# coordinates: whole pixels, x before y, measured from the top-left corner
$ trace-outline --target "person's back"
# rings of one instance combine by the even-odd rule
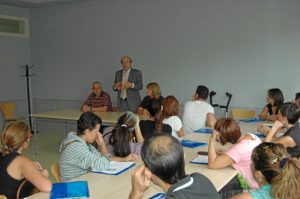
[[[0,195],[5,195],[8,199],[12,199],[16,198],[18,188],[19,188],[21,184],[25,179],[17,179],[10,175],[9,171],[8,173],[8,168],[11,164],[20,154],[14,152],[9,154],[8,154],[0,158]],[[22,190],[22,195],[20,195],[21,198],[29,196],[34,187],[31,183],[27,182],[25,186]]]
[[[207,114],[209,113],[214,114],[214,110],[212,106],[205,101],[195,100],[197,101],[190,101],[186,103],[184,107],[183,120],[183,128],[186,133],[190,133],[201,128],[205,127],[207,124]]]

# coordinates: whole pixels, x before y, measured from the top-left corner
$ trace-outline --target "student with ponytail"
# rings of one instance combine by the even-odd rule
[[[262,199],[260,198],[269,199],[298,199],[300,192],[300,161],[297,159],[293,159],[289,158],[285,149],[283,145],[272,143],[267,142],[259,144],[253,151],[252,156],[252,171],[253,175],[258,183],[260,188],[254,191],[237,195],[232,199]]]
[[[119,161],[129,161],[133,160],[132,157],[127,157],[121,158],[112,156],[111,158],[107,151],[102,135],[99,131],[101,126],[102,121],[100,117],[91,112],[83,112],[77,122],[77,133],[73,132],[69,133],[63,143],[61,156],[60,157],[60,165],[61,181],[67,181],[85,174],[92,169],[97,170],[104,170],[108,168],[110,160]],[[91,143],[96,143],[98,149],[96,149]]]
[[[28,125],[23,122],[19,122],[15,123],[12,123],[7,126],[2,133],[1,140],[2,144],[2,148],[0,151],[0,195],[5,195],[8,199],[23,198],[28,196],[33,192],[34,187],[40,191],[45,192],[50,192],[52,187],[52,183],[48,178],[49,175],[47,170],[42,168],[40,164],[31,160],[26,157],[22,155],[22,152],[28,148],[31,137],[32,136]],[[17,193],[18,188],[24,183],[25,183],[19,195]]]
[[[122,157],[131,156],[136,158],[136,155],[140,155],[141,147],[143,143],[144,139],[141,132],[139,125],[139,117],[135,114],[131,112],[125,112],[124,114],[120,116],[116,125],[115,128],[107,128],[103,134],[106,145],[109,153],[118,157]]]

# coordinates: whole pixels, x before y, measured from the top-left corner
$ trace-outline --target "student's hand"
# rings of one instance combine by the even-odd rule
[[[268,127],[263,124],[258,124],[257,127],[258,132],[265,134],[264,135],[268,134],[271,129],[271,128]]]
[[[276,131],[282,128],[283,127],[283,123],[279,122],[281,121],[276,120],[274,123],[272,129],[273,127]]]
[[[135,130],[138,126],[139,127],[140,120],[138,115],[136,115],[136,119]]]
[[[39,170],[42,170],[43,169],[40,163],[38,162],[34,162],[34,166]]]
[[[131,154],[123,158],[123,161],[126,162],[132,162],[136,160],[137,160],[138,156],[135,154]]]
[[[210,138],[210,143],[213,143],[218,142],[219,138],[219,132],[215,130],[214,130]]]
[[[82,107],[82,112],[88,112],[90,109],[91,108],[87,105],[85,103]]]
[[[96,141],[97,145],[100,146],[104,144],[105,144],[102,134],[99,132],[97,132],[97,136]]]
[[[48,178],[49,177],[49,173],[47,169],[44,169],[40,170],[41,174],[46,177]]]
[[[132,189],[130,193],[129,199],[135,199],[142,198],[143,194],[149,187],[151,183],[151,177],[152,175],[145,167],[143,163],[132,172]]]

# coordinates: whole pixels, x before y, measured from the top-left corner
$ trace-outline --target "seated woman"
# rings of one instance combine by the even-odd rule
[[[115,128],[107,128],[103,134],[105,142],[106,145],[109,153],[118,157],[124,157],[131,156],[136,157],[136,155],[140,155],[141,148],[144,140],[139,126],[139,117],[135,114],[131,112],[125,112],[124,114],[120,116],[117,123]]]
[[[136,159],[134,157],[130,156],[123,158],[113,157],[109,157],[102,135],[99,131],[102,121],[100,117],[91,112],[83,112],[77,122],[77,133],[71,132],[69,133],[63,143],[61,156],[60,157],[60,165],[61,181],[67,181],[85,174],[90,170],[103,170],[108,168],[110,160],[119,161],[132,161]],[[95,142],[98,145],[98,150],[91,144]]]
[[[137,110],[138,115],[139,114],[146,115],[146,116],[150,114],[149,113],[147,110],[151,105],[153,101],[160,104],[161,105],[164,98],[161,96],[161,92],[160,87],[157,82],[152,82],[147,84],[147,96],[144,97],[140,105]]]
[[[285,103],[280,107],[278,115],[278,120],[276,121],[267,135],[264,141],[267,142],[281,143],[287,150],[288,153],[293,157],[300,157],[300,128],[299,123],[300,113],[300,109],[296,104],[290,103]],[[286,132],[283,136],[278,138],[274,138],[277,131],[282,128],[283,127],[287,128]]]
[[[295,103],[299,108],[300,106],[300,92],[299,92],[295,94],[295,100],[294,98],[293,103]]]
[[[238,170],[242,177],[246,180],[247,184],[246,187],[255,189],[258,188],[258,184],[253,177],[251,171],[251,157],[252,151],[255,147],[261,143],[261,140],[256,136],[250,133],[242,135],[239,127],[236,121],[230,118],[222,118],[217,121],[215,125],[215,129],[211,137],[209,142],[208,155],[208,168],[213,169],[221,169],[226,167],[231,166]],[[215,147],[215,142],[220,142],[223,146],[227,143],[231,143],[232,147],[227,151],[223,153],[218,154]]]
[[[260,119],[272,121],[276,121],[276,116],[278,113],[279,107],[283,104],[284,100],[284,98],[281,90],[277,88],[273,88],[268,90],[267,101],[267,105],[266,105],[258,116]]]
[[[285,148],[280,144],[267,143],[265,142],[257,146],[254,150],[251,158],[253,163],[252,168],[253,175],[258,183],[260,188],[254,191],[244,193],[236,196],[231,199],[282,199],[284,198],[295,199],[299,198],[300,192],[299,188],[300,184],[299,177],[300,179],[300,161],[297,159],[292,159],[288,158]]]
[[[165,98],[162,103],[162,112],[161,117],[162,123],[170,125],[172,129],[172,135],[177,138],[179,139],[181,137],[185,135],[185,134],[181,120],[178,115],[179,115],[179,103],[177,99],[173,96],[169,96]]]
[[[161,120],[160,119],[161,109],[161,105],[158,103],[151,103],[153,104],[149,107],[147,107],[147,111],[149,112],[149,116],[147,120],[141,120],[139,124],[144,139],[146,139],[152,136],[153,134],[158,133],[167,133],[171,134],[172,133],[172,129],[170,125],[166,124],[163,124]]]
[[[29,196],[33,190],[34,187],[40,191],[45,192],[50,192],[52,188],[52,184],[48,177],[49,175],[47,170],[42,168],[40,164],[32,161],[26,157],[22,155],[22,152],[27,149],[30,141],[31,136],[31,132],[29,128],[26,123],[20,122],[16,122],[8,125],[3,131],[1,140],[2,144],[2,148],[0,152],[0,195],[5,195],[8,199],[23,198]],[[17,191],[23,182],[25,183],[19,196],[17,198]]]

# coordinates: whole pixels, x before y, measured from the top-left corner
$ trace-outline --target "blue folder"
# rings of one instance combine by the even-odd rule
[[[54,199],[71,198],[88,198],[90,197],[89,192],[87,181],[76,181],[74,182],[56,183],[53,184],[51,192],[50,199]]]
[[[207,143],[203,142],[194,141],[190,140],[182,140],[181,143],[181,145],[185,147],[194,148],[207,145]]]
[[[213,129],[209,128],[201,128],[193,132],[198,133],[206,133],[211,134],[213,131]]]
[[[167,196],[166,195],[165,193],[158,193],[154,195],[149,198],[150,199],[163,199]]]
[[[265,121],[258,118],[245,118],[243,119],[239,119],[239,121],[244,122],[250,123],[252,122],[256,122]]]

